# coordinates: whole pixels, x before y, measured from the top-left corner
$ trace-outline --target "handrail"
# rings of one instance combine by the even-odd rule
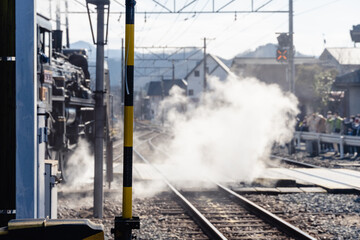
[[[308,140],[317,141],[319,149],[320,149],[320,143],[322,142],[339,144],[340,146],[340,157],[343,158],[344,156],[344,145],[355,146],[356,146],[360,147],[360,136],[351,136],[336,134],[328,134],[312,132],[304,132],[296,131],[294,135],[297,140],[298,138],[298,143],[300,143],[300,140]]]

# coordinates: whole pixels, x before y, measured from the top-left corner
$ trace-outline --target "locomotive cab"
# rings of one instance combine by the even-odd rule
[[[38,102],[42,102],[45,105],[46,111],[52,111],[52,86],[53,82],[51,65],[50,65],[52,57],[52,42],[51,25],[48,19],[39,14],[37,17],[37,70],[38,92]]]

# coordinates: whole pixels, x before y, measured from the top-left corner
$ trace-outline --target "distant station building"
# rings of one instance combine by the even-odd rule
[[[321,65],[325,67],[333,68],[337,69],[337,70],[340,76],[341,75],[360,69],[360,48],[345,48],[342,47],[338,48],[326,48],[320,56],[319,59]]]
[[[195,101],[199,101],[200,96],[204,89],[204,60],[202,60],[189,72],[185,78],[188,84],[187,91],[187,95],[191,100]],[[206,73],[208,78],[213,77],[217,77],[220,81],[224,81],[231,73],[230,69],[217,57],[211,54],[207,54],[206,61]]]
[[[254,77],[258,79],[263,82],[270,84],[276,84],[280,85],[282,89],[286,91],[289,90],[289,83],[287,80],[287,72],[288,64],[285,62],[280,62],[276,61],[275,57],[236,57],[233,61],[231,69],[237,76],[244,77]],[[295,67],[302,65],[310,65],[318,63],[318,59],[311,57],[295,57]]]

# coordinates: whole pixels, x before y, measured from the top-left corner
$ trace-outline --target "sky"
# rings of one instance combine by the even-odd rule
[[[237,13],[236,11],[250,10],[252,0],[236,0],[221,10],[232,12],[230,13],[193,14],[194,12],[205,11],[211,11],[214,5],[216,10],[232,0],[197,0],[185,9],[191,13],[152,14],[149,12],[167,12],[161,5],[171,10],[178,10],[194,0],[155,0],[161,4],[156,4],[153,0],[137,0],[135,22],[135,47],[164,46],[179,47],[192,46],[203,47],[203,38],[207,38],[207,52],[229,59],[242,52],[255,49],[259,46],[269,43],[277,43],[276,37],[278,32],[288,32],[288,13]],[[353,47],[349,32],[353,25],[360,24],[360,0],[294,0],[294,43],[296,50],[304,54],[315,56],[319,56],[326,47]],[[92,42],[90,27],[85,5],[86,0],[69,0],[70,42],[83,41]],[[110,15],[108,49],[121,49],[121,38],[124,38],[125,15],[119,13],[124,11],[125,0],[110,0],[111,12],[117,12]],[[56,0],[36,0],[38,11],[54,20]],[[267,11],[287,11],[289,0],[273,0],[260,10]],[[62,24],[65,23],[64,0],[60,0]],[[254,8],[259,7],[270,0],[253,0]],[[92,14],[93,26],[96,26],[96,14]],[[147,14],[140,14],[140,12],[147,12]],[[52,10],[50,15],[50,5]],[[94,7],[90,7],[95,12]],[[53,24],[55,30],[55,20]]]

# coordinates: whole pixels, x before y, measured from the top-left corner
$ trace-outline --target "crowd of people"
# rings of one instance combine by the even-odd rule
[[[297,131],[304,131],[320,133],[344,135],[353,136],[360,136],[360,114],[350,116],[349,118],[345,117],[341,118],[337,112],[332,113],[331,111],[328,111],[326,117],[320,114],[316,113],[312,113],[311,115],[305,116],[303,120],[298,123],[297,127]],[[338,155],[339,151],[339,144],[331,144],[323,143],[320,150],[321,152],[334,151],[334,155]],[[360,151],[360,147],[350,146],[345,146],[344,149],[345,154],[350,154],[356,157]]]

